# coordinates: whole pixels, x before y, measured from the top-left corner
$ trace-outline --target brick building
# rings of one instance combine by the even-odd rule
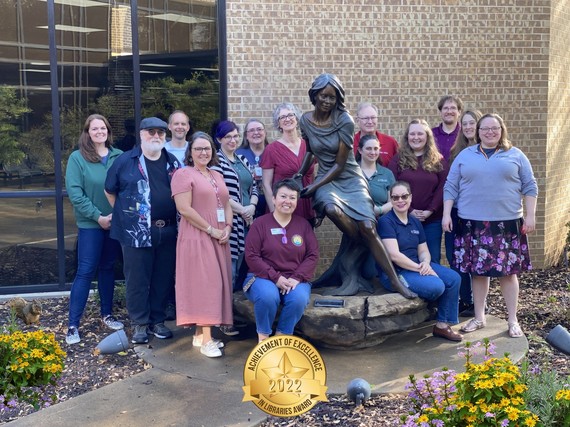
[[[504,118],[512,141],[530,157],[539,185],[537,232],[530,238],[534,263],[538,268],[559,263],[570,218],[569,172],[570,153],[565,144],[570,138],[570,9],[566,0],[419,0],[324,0],[56,0],[17,0],[0,2],[0,12],[7,22],[0,37],[0,90],[22,101],[27,112],[0,114],[0,125],[7,129],[0,138],[0,251],[0,293],[22,285],[65,288],[73,277],[76,228],[71,206],[63,191],[66,159],[76,143],[84,119],[94,111],[108,116],[116,140],[124,137],[126,119],[136,122],[143,115],[166,115],[177,107],[190,114],[195,130],[208,130],[213,119],[227,116],[242,125],[248,117],[259,117],[269,126],[272,109],[280,102],[291,101],[305,111],[311,108],[307,93],[313,78],[324,71],[337,74],[345,85],[347,106],[353,113],[359,101],[371,101],[380,107],[379,129],[398,138],[411,118],[422,117],[434,126],[439,120],[436,103],[443,94],[458,94],[467,107],[500,114]],[[340,238],[335,226],[326,221],[318,231],[322,254],[320,271],[331,262]],[[17,110],[21,105],[4,95],[0,101]]]
[[[315,76],[323,72],[338,74],[345,87],[347,106],[353,113],[359,101],[367,100],[377,104],[380,109],[379,128],[399,139],[406,125],[412,118],[421,117],[434,125],[440,122],[436,103],[441,96],[450,93],[460,95],[467,108],[476,108],[484,112],[497,112],[504,118],[512,141],[526,153],[533,165],[540,191],[537,210],[537,232],[531,237],[531,249],[535,266],[539,267],[556,264],[560,259],[567,230],[564,225],[570,218],[570,176],[567,166],[570,156],[566,143],[570,138],[570,53],[567,46],[570,41],[570,10],[563,0],[544,1],[488,0],[477,2],[443,1],[391,1],[323,0],[315,1],[227,0],[227,33],[228,115],[240,124],[250,117],[260,117],[269,125],[272,108],[284,100],[292,102],[305,111],[311,108],[307,92]],[[318,231],[322,249],[321,267],[331,261],[338,239],[334,225],[327,223]]]

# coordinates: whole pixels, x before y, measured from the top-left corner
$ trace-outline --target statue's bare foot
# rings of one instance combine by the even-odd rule
[[[399,281],[398,281],[396,286],[392,285],[395,290],[401,294],[403,296],[408,299],[412,299],[417,297],[418,295],[412,291],[407,287]]]
[[[408,299],[413,299],[417,297],[418,297],[418,295],[412,291],[407,288],[404,288],[404,292],[400,292],[402,295],[403,296]]]

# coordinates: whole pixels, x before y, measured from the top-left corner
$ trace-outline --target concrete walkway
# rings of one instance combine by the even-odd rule
[[[256,343],[253,331],[248,329],[240,340],[223,338],[226,343],[223,358],[209,359],[200,354],[199,349],[192,346],[192,329],[174,328],[174,339],[166,340],[152,339],[149,345],[137,346],[134,350],[154,368],[132,377],[72,399],[10,423],[10,426],[106,426],[137,427],[146,425],[159,426],[255,426],[267,417],[250,402],[242,402],[243,370],[247,356]],[[445,367],[462,371],[464,360],[457,355],[459,345],[431,336],[432,321],[410,331],[392,337],[378,347],[352,351],[319,349],[326,365],[328,394],[344,394],[349,381],[360,376],[370,383],[375,393],[390,392],[402,392],[410,374],[422,375]],[[513,360],[518,361],[527,353],[528,345],[526,338],[512,339],[507,336],[507,322],[487,315],[487,327],[466,336],[469,341],[475,342],[487,337],[497,345],[497,355],[509,352]]]

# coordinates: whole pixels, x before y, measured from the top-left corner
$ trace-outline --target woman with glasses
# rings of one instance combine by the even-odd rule
[[[462,332],[471,332],[485,327],[485,304],[491,277],[498,277],[508,314],[508,335],[515,338],[524,336],[517,319],[519,286],[517,274],[531,269],[527,235],[535,230],[535,214],[538,189],[531,165],[527,157],[509,141],[506,126],[498,114],[486,114],[478,122],[476,128],[477,144],[462,150],[454,160],[445,185],[443,225],[445,231],[455,231],[454,256],[455,266],[462,272],[471,274],[475,316],[462,328]],[[455,230],[450,213],[455,202],[457,206],[459,220]],[[524,203],[524,220],[523,215],[523,199]]]
[[[258,193],[256,184],[250,169],[250,164],[245,157],[236,153],[237,148],[240,144],[240,137],[237,125],[230,121],[221,121],[216,128],[216,137],[220,147],[217,153],[219,160],[219,165],[215,165],[212,169],[221,173],[230,193],[230,203],[233,213],[233,222],[232,233],[230,237],[230,243],[234,272],[238,257],[244,251],[246,228],[251,225],[258,201]]]
[[[273,125],[283,135],[275,141],[267,146],[261,164],[263,171],[262,181],[265,194],[272,194],[272,188],[275,183],[283,179],[293,177],[299,170],[306,152],[306,143],[299,134],[299,121],[301,113],[297,107],[289,103],[281,103],[273,110]],[[309,199],[299,199],[295,213],[313,223],[315,215]],[[306,186],[313,182],[314,174],[314,166],[312,163],[300,180],[299,185]],[[272,199],[268,197],[266,201],[270,213],[274,210]]]
[[[443,189],[448,171],[448,166],[447,162],[438,151],[432,131],[427,122],[420,119],[414,119],[408,125],[402,138],[398,154],[389,163],[388,168],[393,172],[396,179],[408,182],[412,190],[413,197],[410,214],[421,222],[426,235],[427,243],[431,256],[431,261],[439,264],[441,256],[442,223],[441,225],[443,202]]]
[[[247,298],[253,302],[259,343],[269,337],[273,331],[272,327],[279,305],[283,305],[277,325],[276,334],[293,335],[295,326],[301,318],[310,299],[311,289],[310,281],[315,271],[319,256],[318,242],[310,224],[298,216],[293,214],[297,206],[300,188],[294,179],[286,179],[276,183],[273,189],[272,196],[273,211],[255,220],[247,236],[245,257],[249,268],[249,272],[244,283],[244,292]]]
[[[406,181],[396,181],[390,190],[390,197],[393,209],[379,219],[378,232],[398,272],[405,280],[409,289],[428,301],[437,301],[437,321],[433,328],[432,335],[457,342],[462,340],[462,335],[454,332],[450,325],[458,324],[458,296],[461,278],[458,273],[431,261],[431,256],[426,241],[426,237],[420,220],[414,216],[409,214],[410,207],[413,202],[413,197],[410,186]],[[393,291],[385,273],[379,269],[380,278],[383,285],[389,290]]]
[[[237,290],[241,284],[236,283],[238,260],[245,248],[245,237],[248,227],[252,224],[258,200],[258,193],[257,186],[250,169],[250,164],[245,157],[236,153],[237,148],[240,144],[240,137],[237,125],[230,121],[222,121],[217,126],[215,135],[220,147],[217,153],[220,163],[212,168],[222,174],[230,195],[230,203],[233,213],[233,223],[230,239],[230,243],[232,262],[232,277],[233,289]],[[231,336],[239,334],[238,330],[233,327],[223,327],[219,329],[224,333]]]
[[[220,357],[224,343],[212,338],[211,329],[213,325],[231,325],[233,321],[232,311],[231,266],[228,243],[232,227],[232,212],[229,193],[223,178],[213,167],[218,161],[214,144],[210,136],[202,132],[195,132],[190,140],[185,157],[185,163],[188,167],[179,170],[174,174],[171,185],[172,193],[177,209],[181,216],[176,251],[176,301],[177,325],[196,325],[196,330],[193,340],[193,345],[200,348],[202,354],[208,357]]]
[[[477,110],[468,110],[463,112],[460,118],[461,127],[456,140],[450,150],[450,165],[459,153],[468,147],[476,144],[476,126],[483,114]],[[459,310],[460,316],[468,317],[472,317],[474,313],[474,308],[472,294],[471,276],[467,273],[462,273],[457,269],[462,279],[460,290]],[[452,268],[454,268],[453,255],[453,245],[458,218],[456,204],[451,211],[451,216],[453,223],[452,231],[444,233],[445,248],[447,261]]]
[[[375,134],[366,134],[359,139],[356,159],[359,163],[362,171],[368,182],[371,197],[374,203],[374,215],[378,217],[388,212],[392,207],[389,198],[389,189],[395,181],[393,173],[388,169],[380,165],[378,161],[380,154],[380,142]],[[362,275],[366,278],[371,278],[376,275],[376,268],[374,258],[370,254],[362,268]]]
[[[123,151],[112,147],[112,133],[107,119],[103,116],[95,114],[88,117],[85,123],[78,143],[79,149],[70,155],[66,170],[66,189],[73,207],[78,229],[77,246],[77,272],[70,292],[69,323],[66,339],[67,344],[75,344],[80,342],[79,325],[88,299],[91,281],[98,271],[98,290],[100,301],[102,323],[111,330],[123,329],[123,323],[115,319],[112,313],[113,298],[115,282],[114,273],[115,262],[120,250],[119,243],[110,237],[110,230],[113,210],[103,192],[107,171]]]
[[[259,119],[250,118],[246,123],[244,128],[242,144],[236,153],[245,157],[249,162],[258,191],[258,201],[255,213],[254,218],[265,214],[267,206],[265,198],[263,193],[261,160],[265,149],[269,144],[264,124]]]

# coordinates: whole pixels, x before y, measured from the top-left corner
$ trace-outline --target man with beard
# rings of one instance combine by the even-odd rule
[[[167,123],[155,117],[142,119],[140,126],[140,134],[141,144],[126,152],[117,159],[108,172],[105,184],[105,193],[113,209],[111,228],[111,237],[119,241],[122,247],[126,285],[126,298],[127,308],[133,328],[132,342],[136,344],[148,343],[148,333],[162,339],[171,338],[173,333],[164,325],[167,298],[174,281],[176,238],[176,208],[171,195],[170,182],[173,174],[180,166],[179,161],[164,148]]]
[[[450,150],[457,138],[460,128],[459,120],[463,109],[463,103],[461,99],[454,95],[447,95],[442,97],[438,103],[438,107],[442,120],[440,124],[432,129],[438,149],[445,159],[449,162]]]

